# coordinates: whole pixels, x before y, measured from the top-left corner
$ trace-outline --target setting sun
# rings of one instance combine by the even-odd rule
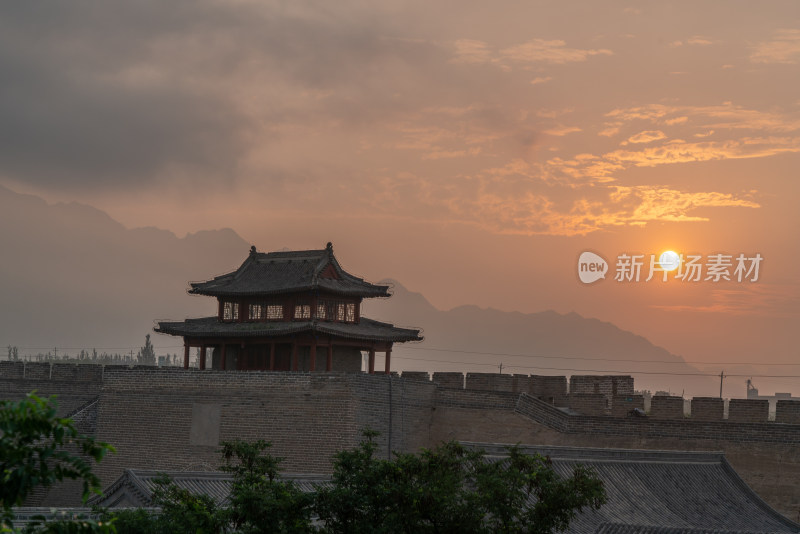
[[[680,264],[680,255],[672,250],[667,250],[660,255],[659,259],[659,263],[663,270],[668,271],[672,271],[678,268]]]

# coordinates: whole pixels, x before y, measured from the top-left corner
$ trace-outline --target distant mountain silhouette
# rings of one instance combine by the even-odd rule
[[[179,238],[171,232],[154,228],[127,229],[102,211],[79,203],[49,204],[37,196],[19,194],[0,186],[0,289],[0,347],[16,345],[23,354],[31,351],[22,349],[59,347],[59,354],[77,352],[69,349],[109,348],[108,352],[127,352],[143,345],[145,334],[152,333],[153,321],[159,318],[175,318],[214,313],[214,301],[188,296],[186,290],[190,279],[205,279],[235,268],[248,253],[249,245],[231,229],[202,231]],[[152,336],[156,348],[179,345],[182,341],[164,336]],[[179,352],[181,348],[169,348],[158,352]]]
[[[393,368],[413,370],[448,371],[499,372],[499,364],[503,363],[503,372],[526,374],[561,375],[584,374],[635,374],[637,388],[655,390],[671,390],[673,394],[709,394],[713,389],[713,381],[706,377],[686,376],[701,372],[665,349],[654,345],[644,337],[622,330],[611,323],[583,317],[575,313],[561,314],[553,311],[525,314],[467,305],[444,311],[436,309],[421,294],[410,291],[396,280],[383,280],[393,286],[393,296],[389,299],[372,299],[365,303],[363,315],[403,326],[423,327],[424,342],[414,345],[396,345],[393,357]],[[666,373],[671,374],[644,374],[635,372]]]
[[[200,231],[180,238],[168,231],[150,227],[128,229],[101,210],[78,203],[49,204],[37,196],[20,194],[0,186],[0,296],[0,347],[18,346],[22,354],[59,348],[59,354],[74,354],[82,348],[124,353],[142,346],[156,319],[172,319],[215,314],[215,300],[187,295],[188,281],[204,280],[236,268],[246,256],[250,245],[231,229]],[[410,346],[396,345],[393,369],[497,372],[501,361],[507,373],[566,375],[614,370],[626,374],[637,370],[694,373],[699,372],[674,355],[643,338],[600,320],[549,311],[531,314],[461,306],[445,312],[434,308],[421,294],[412,292],[393,280],[394,296],[389,299],[367,299],[364,315],[400,325],[423,328],[426,341]],[[660,375],[637,375],[637,386],[658,389],[714,391],[707,378]],[[158,354],[180,352],[181,340],[161,335],[151,336]],[[259,250],[278,250],[287,243],[257,243]],[[631,362],[567,359],[580,358],[635,360]]]

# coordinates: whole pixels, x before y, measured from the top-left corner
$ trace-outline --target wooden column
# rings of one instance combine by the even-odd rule
[[[292,371],[298,371],[298,347],[296,343],[292,343]]]
[[[183,365],[184,369],[188,369],[189,367],[190,347],[188,342],[184,342],[184,358]]]
[[[222,342],[221,349],[221,367],[222,371],[227,369],[226,360],[226,344]]]
[[[310,357],[309,371],[314,373],[315,369],[316,358],[316,354],[317,344],[315,338],[312,342],[309,353]]]
[[[375,350],[376,349],[372,348],[369,351],[369,356],[368,373],[370,374],[374,374],[375,354]]]
[[[270,371],[274,371],[275,361],[275,342],[271,342],[270,347],[270,354],[269,369]]]
[[[387,349],[386,351],[385,362],[385,372],[386,374],[390,374],[390,367],[391,349]]]
[[[326,371],[331,373],[332,369],[333,349],[333,345],[329,344],[327,348],[327,354]]]
[[[205,370],[206,366],[205,367],[206,359],[206,345],[202,345],[201,348],[199,358],[199,369],[201,370]]]

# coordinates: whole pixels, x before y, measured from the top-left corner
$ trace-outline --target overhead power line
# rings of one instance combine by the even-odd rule
[[[800,362],[794,363],[768,363],[703,361],[669,360],[649,360],[645,361],[632,359],[600,358],[596,358],[575,356],[563,356],[543,355],[523,353],[514,353],[471,351],[467,350],[410,346],[400,346],[394,350],[410,350],[443,352],[508,357],[518,357],[547,359],[570,360],[600,361],[607,362],[659,363],[670,364],[696,364],[719,365],[748,365],[771,366],[800,366]]]
[[[624,370],[595,369],[577,368],[569,368],[511,365],[503,365],[503,368],[545,370],[582,372],[603,373],[658,375],[719,377],[719,374],[713,373],[686,373]],[[425,358],[415,358],[397,355],[393,353],[392,358],[430,362],[443,363],[451,363],[464,365],[497,367],[496,363],[478,363],[462,361],[446,360],[433,360]],[[800,375],[768,375],[746,374],[726,374],[725,377],[747,377],[770,378],[800,378]]]

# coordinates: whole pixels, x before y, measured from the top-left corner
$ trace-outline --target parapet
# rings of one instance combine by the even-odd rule
[[[606,396],[600,393],[571,393],[568,400],[570,409],[578,412],[583,415],[597,415],[595,416],[607,415],[607,411],[608,405]]]
[[[719,421],[723,420],[724,410],[724,402],[722,398],[712,397],[694,397],[691,402],[691,416],[692,420],[703,421]]]
[[[615,395],[613,399],[611,415],[615,417],[624,417],[628,415],[631,410],[637,409],[644,411],[644,399],[642,395],[626,394],[628,395]]]
[[[464,374],[459,372],[435,372],[432,379],[438,386],[446,388],[464,389]]]
[[[430,381],[430,376],[428,372],[418,371],[403,371],[401,375],[403,379],[404,378],[417,380]]]
[[[769,412],[769,401],[765,399],[761,400],[753,399],[732,399],[729,401],[728,414],[728,420],[739,422],[763,422],[768,420]]]
[[[800,400],[778,400],[776,404],[776,423],[796,424],[800,424]]]
[[[11,379],[45,380],[66,381],[100,381],[103,374],[103,365],[95,364],[85,364],[42,362],[8,361],[0,361],[0,378]]]
[[[655,395],[651,399],[650,415],[656,419],[684,419],[684,400],[682,397]]]

